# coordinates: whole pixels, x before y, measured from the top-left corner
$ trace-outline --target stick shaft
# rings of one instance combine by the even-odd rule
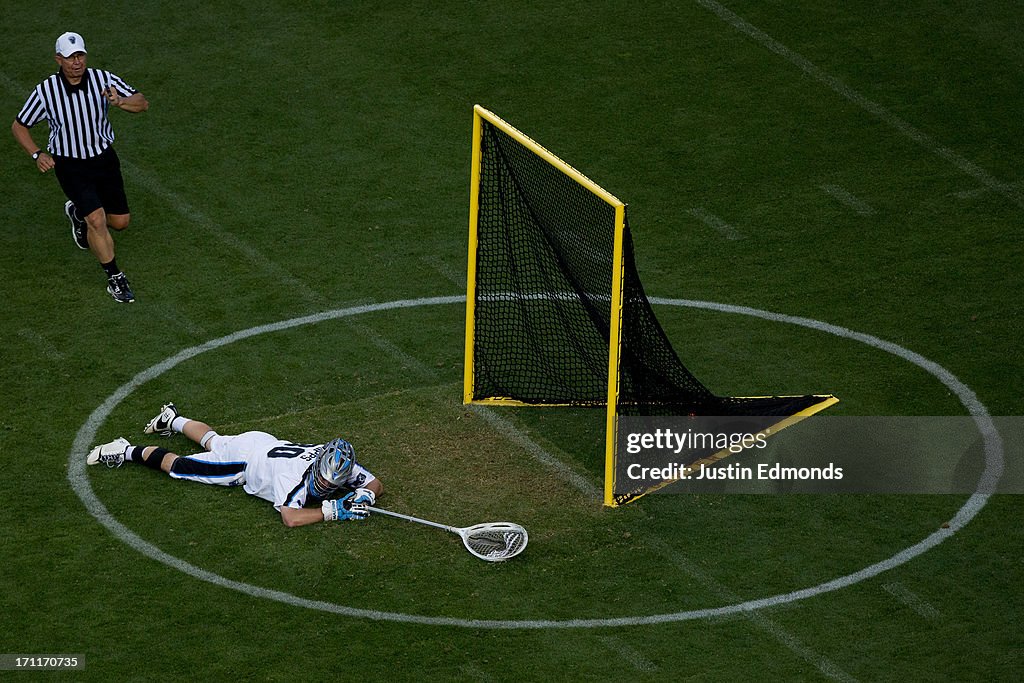
[[[406,520],[441,529],[457,534],[459,533],[456,528],[427,520],[395,512],[378,507],[371,506],[367,508],[369,511]]]

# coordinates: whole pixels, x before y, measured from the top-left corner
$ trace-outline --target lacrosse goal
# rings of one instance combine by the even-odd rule
[[[607,406],[606,423],[604,504],[615,507],[650,491],[636,488],[616,476],[618,416],[626,415],[772,416],[773,431],[835,403],[834,396],[816,395],[748,398],[715,396],[681,362],[655,316],[637,274],[625,204],[490,111],[478,106],[474,109],[464,377],[464,402],[489,405],[578,406]],[[707,453],[694,463],[710,464],[728,453]]]

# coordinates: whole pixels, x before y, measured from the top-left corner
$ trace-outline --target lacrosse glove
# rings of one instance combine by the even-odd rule
[[[361,520],[367,517],[368,513],[363,505],[358,505],[354,508],[352,507],[356,493],[350,492],[341,498],[333,500],[325,500],[322,504],[322,510],[325,521],[330,521]]]
[[[354,497],[352,500],[352,504],[362,504],[368,506],[373,506],[375,503],[375,494],[371,489],[365,488],[359,488],[354,491]]]

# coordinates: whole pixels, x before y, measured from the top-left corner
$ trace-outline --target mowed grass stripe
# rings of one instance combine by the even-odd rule
[[[949,367],[996,413],[1019,413],[1020,402],[1007,378],[1016,370],[1016,205],[992,188],[960,200],[952,195],[977,179],[843,97],[820,97],[823,85],[697,3],[636,8],[603,2],[558,7],[529,2],[510,9],[468,5],[273,4],[250,8],[198,5],[112,7],[85,0],[71,25],[90,41],[91,65],[110,67],[146,92],[154,106],[145,116],[115,119],[119,151],[268,256],[335,306],[463,291],[430,261],[463,262],[470,105],[487,104],[630,202],[643,282],[659,294],[750,305],[830,321],[893,340]],[[96,266],[69,242],[53,177],[40,178],[14,146],[0,172],[6,192],[3,260],[9,325],[0,331],[9,355],[2,439],[10,514],[5,571],[6,653],[62,644],[89,657],[84,679],[173,678],[186,669],[204,676],[280,679],[320,656],[315,644],[341,638],[366,677],[392,680],[473,677],[501,680],[607,679],[625,671],[651,680],[797,680],[820,673],[744,618],[603,631],[659,667],[646,675],[611,653],[595,632],[492,634],[419,625],[369,623],[255,599],[181,576],[119,544],[59,484],[42,497],[23,494],[64,477],[66,446],[86,407],[175,349],[247,326],[327,308],[294,295],[234,250],[202,235],[153,194],[128,188],[138,223],[118,241],[141,298],[131,310],[108,305]],[[618,608],[708,605],[704,588],[689,601],[677,570],[628,545],[650,527],[735,594],[749,598],[826,578],[929,533],[963,501],[782,499],[749,500],[642,500],[650,520],[622,514],[572,520],[609,548],[566,547],[574,562],[538,575]],[[1020,91],[1008,83],[1021,8],[1002,2],[952,11],[937,2],[825,12],[812,3],[734,8],[763,27],[792,21],[800,53],[834,73],[854,72],[879,89],[857,89],[1000,181],[1020,167],[1015,120]],[[769,614],[798,641],[863,680],[907,678],[938,670],[957,680],[1011,680],[1020,668],[1013,565],[1021,544],[1016,497],[999,497],[951,543],[886,574],[943,614],[929,622],[871,582]],[[178,486],[141,472],[92,474],[105,502],[153,538],[235,573],[311,591],[335,580],[336,565],[371,583],[367,599],[407,604],[438,589],[429,580],[463,555],[459,542],[396,526],[336,527],[287,535],[264,504],[235,491]],[[348,397],[343,411],[295,418],[296,436],[354,425],[360,396],[458,380],[458,317],[413,320],[372,319],[373,330],[438,373],[434,382],[355,333],[329,347],[310,334],[240,361],[248,347],[177,368],[111,416],[110,429],[137,429],[168,393],[239,426]],[[771,356],[778,337],[755,328],[717,339],[679,311],[671,339],[709,382],[741,387],[842,387],[850,405],[897,411],[905,394],[916,415],[957,409],[956,398],[873,365],[871,354],[827,344],[820,354]],[[18,2],[4,8],[15,26],[1,80],[32,84],[50,69],[54,9]],[[514,412],[515,423],[575,470],[592,474],[590,419]],[[724,241],[685,215],[689,206],[727,207],[730,223],[757,228],[758,240]],[[827,200],[819,184],[833,183],[870,202],[882,243],[858,232],[864,218]],[[428,444],[439,407],[406,398],[394,415],[418,414],[399,443]],[[391,409],[384,400],[359,419],[360,440],[384,453]],[[430,494],[394,478],[406,467],[397,459],[388,497],[416,513]],[[31,328],[65,356],[53,364],[17,332]],[[436,462],[458,463],[465,444],[439,436]],[[434,604],[475,614],[488,595],[466,595]],[[96,581],[96,568],[132,568],[130,580]],[[3,100],[11,117],[28,93],[18,84]],[[522,559],[535,562],[551,555],[542,535]],[[520,452],[485,430],[479,437],[497,452]],[[237,564],[214,548],[249,544]],[[404,550],[409,572],[393,572],[387,558]],[[455,351],[447,357],[431,347],[438,330]],[[432,494],[439,517],[454,499]],[[617,570],[636,596],[615,590]],[[488,487],[485,475],[466,484],[472,492]],[[111,38],[130,21],[132,40]],[[267,24],[288,29],[257,36]]]

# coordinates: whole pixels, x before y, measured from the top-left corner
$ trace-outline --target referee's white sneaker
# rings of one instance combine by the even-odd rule
[[[126,451],[131,445],[127,439],[123,438],[119,438],[116,440],[93,448],[88,455],[86,461],[88,465],[104,464],[111,468],[120,467],[124,462],[126,458]]]
[[[65,204],[64,210],[66,215],[70,222],[72,235],[77,246],[81,249],[88,250],[89,246],[87,236],[87,225],[84,220],[78,217],[76,209],[72,201],[68,200]]]
[[[174,432],[171,425],[174,419],[179,415],[173,403],[168,403],[161,407],[161,412],[147,423],[144,432],[148,434],[156,433],[162,436],[171,436]]]

